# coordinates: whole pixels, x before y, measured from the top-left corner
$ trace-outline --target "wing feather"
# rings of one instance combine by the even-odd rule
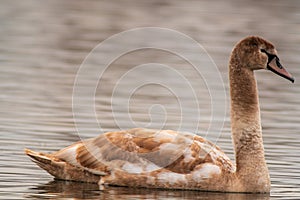
[[[225,163],[232,168],[232,163],[218,147],[208,142],[204,138],[188,133],[178,133],[174,131],[166,130],[155,130],[149,129],[137,128],[124,131],[114,132],[109,132],[92,139],[86,140],[71,146],[56,153],[59,158],[63,159],[76,166],[80,166],[94,173],[99,172],[106,174],[114,169],[123,170],[128,172],[149,172],[149,170],[156,170],[163,168],[176,173],[190,173],[202,164],[209,163],[219,166]]]

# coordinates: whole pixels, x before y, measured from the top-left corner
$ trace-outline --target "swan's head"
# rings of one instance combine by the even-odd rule
[[[239,42],[236,46],[233,51],[233,55],[238,59],[240,63],[243,63],[243,67],[246,67],[252,70],[267,69],[293,82],[294,82],[294,79],[290,73],[286,71],[286,69],[281,65],[280,60],[277,54],[277,52],[273,44],[266,40],[260,37],[256,36],[249,36]]]

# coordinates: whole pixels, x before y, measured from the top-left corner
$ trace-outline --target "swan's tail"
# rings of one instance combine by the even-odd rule
[[[50,154],[46,154],[37,152],[27,149],[25,149],[25,152],[32,160],[34,162],[40,167],[56,178],[58,179],[67,180],[77,181],[88,182],[96,183],[100,180],[100,176],[98,175],[93,174],[82,168],[76,167],[58,158],[57,158]]]

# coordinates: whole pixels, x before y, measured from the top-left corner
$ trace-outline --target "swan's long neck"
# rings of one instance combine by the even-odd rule
[[[266,191],[270,188],[270,183],[268,169],[265,160],[261,126],[260,113],[256,82],[253,71],[246,67],[240,66],[241,64],[237,58],[233,56],[231,59],[229,69],[231,104],[231,121],[232,135],[234,144],[236,160],[236,165],[237,169],[236,174],[240,182],[246,184],[247,190],[263,189],[260,187],[266,187]]]

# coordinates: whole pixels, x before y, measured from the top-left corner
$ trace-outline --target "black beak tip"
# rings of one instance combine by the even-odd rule
[[[294,77],[291,77],[290,80],[293,84],[295,81]]]

